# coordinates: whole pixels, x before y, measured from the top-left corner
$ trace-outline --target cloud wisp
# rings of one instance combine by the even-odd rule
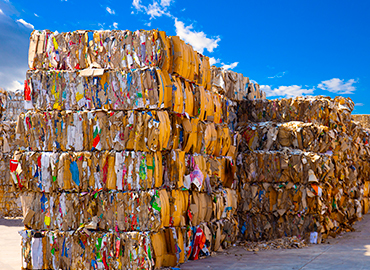
[[[301,86],[296,85],[286,86],[279,86],[278,88],[274,88],[272,89],[270,85],[260,85],[260,89],[265,92],[267,97],[280,96],[290,98],[288,97],[293,97],[305,95],[312,95],[315,89],[314,88],[310,89],[306,89]]]
[[[106,10],[109,14],[114,15],[115,13],[116,12],[109,7],[106,7]]]
[[[177,35],[186,42],[192,45],[195,50],[201,53],[203,53],[205,49],[209,52],[213,52],[214,49],[218,47],[218,43],[221,39],[218,37],[214,38],[210,38],[202,31],[198,32],[194,30],[192,25],[187,26],[182,22],[175,18],[175,27],[176,35]]]
[[[271,77],[267,77],[270,79],[281,78],[287,73],[289,72],[287,71],[283,71],[285,72],[280,72],[275,75]]]
[[[227,64],[222,63],[222,66],[221,67],[226,70],[233,69],[240,63],[238,62],[233,62],[235,63]]]
[[[322,82],[318,84],[318,88],[327,91],[334,93],[341,94],[354,94],[356,87],[353,85],[358,82],[358,81],[354,79],[349,79],[346,83],[343,78],[342,80],[338,78],[333,78],[333,79],[322,81]]]
[[[153,1],[152,4],[144,5],[141,2],[141,0],[133,0],[132,5],[134,9],[136,9],[137,12],[141,12],[145,13],[150,16],[149,20],[165,15],[169,17],[173,16],[168,12],[168,8],[171,4],[172,0],[162,0],[161,2]]]
[[[34,29],[34,26],[31,24],[22,19],[19,19],[15,21],[18,22],[22,24],[24,26],[30,29]]]

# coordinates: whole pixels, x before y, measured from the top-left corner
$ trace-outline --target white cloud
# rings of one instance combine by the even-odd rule
[[[35,13],[34,12],[34,16],[39,17],[39,15]]]
[[[223,63],[222,64],[222,68],[226,70],[235,68],[239,63],[240,62],[235,62],[228,65]]]
[[[0,9],[0,14],[5,15],[3,11]]]
[[[315,88],[311,89],[303,89],[302,86],[295,85],[289,86],[281,86],[277,88],[272,89],[271,86],[267,85],[260,85],[260,90],[264,91],[265,92],[267,97],[276,96],[280,96],[289,98],[290,97],[300,96],[313,94]]]
[[[288,71],[283,71],[285,72],[280,72],[275,75],[276,76],[268,77],[269,79],[280,78],[284,76],[287,72]]]
[[[146,8],[146,12],[149,16],[150,14],[150,19],[152,19],[156,17],[160,17],[165,14],[166,14],[165,9],[156,2],[154,0],[153,4],[148,4],[150,5]]]
[[[135,9],[140,12],[143,12],[150,16],[150,19],[155,19],[156,17],[160,17],[163,15],[165,15],[169,17],[173,17],[172,16],[167,10],[167,9],[170,5],[172,1],[173,0],[163,0],[159,3],[158,1],[154,1],[150,4],[146,6],[141,4],[141,0],[133,0],[132,4]],[[133,12],[130,13],[133,14]]]
[[[215,38],[208,38],[206,34],[203,32],[197,32],[193,30],[192,31],[193,27],[192,25],[188,26],[185,27],[184,23],[175,18],[175,25],[176,35],[177,35],[183,40],[193,46],[193,48],[197,51],[201,53],[203,53],[204,49],[206,49],[210,52],[213,52],[214,49],[218,47],[218,43],[221,39],[219,37]]]
[[[161,0],[161,4],[160,2],[161,6],[165,7],[170,6],[172,0]]]
[[[334,78],[329,80],[323,81],[319,84],[318,83],[318,88],[334,93],[341,94],[353,94],[356,89],[353,85],[353,84],[358,82],[357,81],[353,79],[351,79],[346,82],[345,81],[338,78]]]
[[[116,14],[115,13],[115,11],[108,7],[106,7],[106,11],[112,15]]]
[[[19,81],[13,80],[15,81],[11,81],[10,84],[9,82],[6,88],[6,90],[10,91],[14,91],[20,89],[22,90],[24,87],[24,83],[22,83]]]
[[[355,106],[364,106],[364,103],[355,103]]]
[[[117,29],[118,28],[118,24],[119,23],[115,22],[113,23],[113,27]]]
[[[143,9],[145,7],[140,4],[141,0],[133,0],[133,3],[132,4],[135,8],[136,9],[139,11]]]
[[[32,29],[34,29],[34,26],[31,24],[22,19],[18,19],[20,20],[15,20],[18,22],[22,24],[26,27]]]
[[[213,65],[220,62],[220,59],[215,59],[214,57],[210,57],[209,59],[210,65]]]
[[[149,23],[145,23],[146,26],[151,27],[151,22],[147,22]]]

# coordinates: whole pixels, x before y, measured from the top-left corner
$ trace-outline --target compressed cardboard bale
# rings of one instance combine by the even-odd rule
[[[230,70],[226,70],[213,66],[212,65],[211,72],[212,77],[211,82],[213,91],[225,96],[231,100],[237,101],[241,101],[244,99],[250,99],[250,100],[258,98],[265,99],[266,95],[264,92],[259,90],[259,86],[249,82],[249,78],[245,77],[241,74]]]
[[[264,122],[268,121],[285,122],[294,121],[311,122],[320,125],[324,125],[333,128],[338,128],[342,131],[345,132],[351,121],[351,113],[354,107],[353,101],[349,98],[337,97],[333,99],[329,97],[317,96],[319,97],[300,97],[277,100],[256,99],[258,100],[246,100],[241,102],[238,112],[239,124],[247,123],[247,121],[256,122]]]
[[[45,30],[41,31],[35,31],[31,34],[31,38],[29,50],[29,69],[36,69],[67,70],[81,70],[84,74],[99,75],[102,69],[133,69],[151,67],[159,67],[168,72],[174,72],[187,79],[209,88],[211,80],[209,58],[194,51],[191,45],[187,45],[177,36],[171,37],[167,37],[164,31],[150,30],[151,31],[139,30],[132,32],[127,30],[101,31],[84,31],[61,33]]]
[[[238,161],[238,175],[240,175],[241,182],[265,182],[269,183],[274,182],[285,182],[289,181],[296,183],[318,182],[334,176],[334,166],[330,154],[318,154],[311,152],[304,152],[300,150],[291,150],[285,149],[288,151],[257,151],[239,154]]]
[[[325,153],[332,148],[332,141],[338,140],[339,134],[334,130],[329,130],[328,126],[317,125],[311,123],[295,122],[280,123],[270,122],[248,123],[245,125],[238,126],[238,131],[242,136],[242,141],[241,146],[248,146],[239,150],[243,152],[247,150],[279,150],[285,147],[289,147],[289,148],[321,153]]]
[[[124,232],[119,234],[110,232],[94,232],[83,229],[77,232],[47,231],[42,231],[24,230],[19,232],[22,238],[22,269],[65,269],[71,267],[74,269],[107,269],[108,265],[110,269],[121,269],[121,265],[133,269],[139,267],[145,269],[152,269],[154,262],[152,255],[153,249],[149,233],[133,232]]]
[[[13,161],[14,169],[11,173],[13,182],[15,188],[20,189],[41,192],[53,192],[61,190],[68,191],[82,191],[86,192],[90,191],[109,190],[145,190],[161,186],[163,182],[162,154],[159,152],[151,153],[128,151],[97,151],[92,153],[88,152],[16,152]],[[22,185],[17,185],[19,181]]]
[[[146,191],[111,192],[103,191],[86,193],[64,192],[53,193],[25,192],[21,194],[22,207],[24,218],[24,225],[28,228],[35,230],[78,230],[81,226],[93,230],[108,230],[116,226],[119,231],[156,231],[165,227],[172,227],[197,226],[202,223],[223,219],[232,220],[236,214],[237,204],[236,191],[231,189],[219,190],[210,195],[200,192],[174,189],[168,192],[164,189],[158,190],[151,189]]]
[[[352,114],[352,116],[354,120],[354,121],[359,122],[360,125],[364,128],[365,128],[369,129],[370,127],[370,115],[366,114],[361,115],[359,114],[355,114],[357,115]]]
[[[315,217],[311,215],[295,215],[285,214],[281,216],[280,215],[276,216],[271,214],[265,213],[259,213],[255,214],[249,214],[243,215],[243,217],[240,221],[241,227],[240,231],[246,241],[256,241],[271,240],[284,237],[295,236],[301,239],[306,239],[307,234],[309,238],[309,234],[314,231],[321,231],[316,227],[317,221]]]
[[[2,119],[4,121],[17,121],[18,115],[23,112],[25,111],[24,104],[24,102],[23,91],[19,89],[15,91],[7,91],[7,99],[5,111],[4,111]]]
[[[4,89],[0,88],[0,120],[3,116],[3,114],[6,109],[8,100],[7,90],[6,92]]]
[[[155,190],[150,190],[143,192],[124,192],[110,193],[103,191],[95,193],[84,193],[82,196],[77,193],[47,193],[29,192],[21,195],[24,216],[30,215],[23,223],[29,228],[37,230],[77,230],[83,224],[84,227],[95,230],[108,230],[116,226],[119,230],[126,231],[146,231],[157,230],[163,226],[163,220],[170,220],[169,201],[168,196],[164,197]],[[169,210],[164,211],[165,207]]]
[[[161,65],[160,61],[164,56],[169,57],[168,49],[164,48],[161,38],[166,36],[158,35],[158,31],[154,30],[150,31],[143,30],[134,32],[117,30],[113,31],[86,31],[82,30],[73,32],[61,33],[45,30],[41,31],[33,31],[30,38],[29,57],[29,69],[35,69],[71,70],[75,69],[82,70],[87,68],[91,72],[89,68],[107,69],[118,69],[127,68],[131,69],[143,67],[156,66]],[[54,57],[59,54],[58,58]]]
[[[76,152],[16,152],[11,162],[10,182],[16,190],[43,192],[47,193],[60,191],[87,192],[103,190],[136,191],[164,187],[194,189],[210,193],[221,187],[237,189],[237,182],[235,177],[236,167],[233,157],[218,157],[195,154],[187,154],[180,150],[173,150],[169,152],[164,152],[118,151],[98,151],[90,152],[86,151]]]
[[[45,113],[30,111],[20,115],[16,130],[17,142],[22,149],[37,151],[79,151],[102,150],[130,150],[152,152],[173,149],[182,149],[187,152],[194,153],[204,153],[217,156],[226,156],[232,144],[235,145],[231,140],[233,134],[226,124],[216,124],[208,122],[200,124],[198,118],[193,118],[191,124],[186,117],[180,117],[175,114],[170,114],[166,111],[112,111],[94,110],[77,112],[69,111],[62,113],[49,112]],[[180,137],[182,129],[184,144],[169,144],[170,137]],[[205,138],[198,143],[197,136],[198,129],[204,129]],[[4,134],[4,143],[7,148],[7,138],[9,133],[14,137],[10,131]],[[178,123],[176,128],[171,128],[171,121]],[[4,123],[3,129],[10,129]]]

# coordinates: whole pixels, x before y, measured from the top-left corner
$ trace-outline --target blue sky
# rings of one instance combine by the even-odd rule
[[[352,98],[356,105],[354,113],[370,113],[370,71],[370,1],[293,0],[223,1],[215,0],[211,1],[141,0],[116,1],[102,0],[29,1],[0,0],[0,87],[13,90],[21,87],[26,73],[29,36],[33,29],[46,29],[61,32],[83,29],[97,30],[102,29],[157,29],[166,31],[168,35],[178,35],[197,50],[210,57],[215,65],[225,67],[241,73],[260,84],[270,98],[285,97],[300,95],[324,95],[333,97],[340,95]]]

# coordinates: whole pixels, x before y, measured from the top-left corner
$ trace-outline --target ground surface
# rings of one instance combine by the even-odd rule
[[[313,245],[300,249],[271,250],[265,251],[261,251],[256,253],[247,251],[241,247],[234,247],[221,254],[217,254],[216,256],[198,261],[186,262],[180,269],[204,270],[202,269],[298,269],[296,270],[305,269],[333,269],[337,270],[344,269],[370,269],[370,215],[366,215],[361,222],[357,222],[354,227],[357,231],[347,233],[335,239],[329,239],[329,244]]]
[[[189,270],[218,269],[314,269],[370,269],[370,215],[366,215],[363,220],[354,226],[357,231],[347,233],[338,238],[329,240],[329,244],[314,245],[300,249],[292,249],[261,251],[256,253],[247,251],[242,247],[233,247],[225,252],[219,253],[215,256],[197,261],[188,262],[182,265],[181,269]],[[0,219],[0,270],[6,270],[21,269],[20,242],[20,238],[18,231],[22,229],[22,224],[20,219]]]

